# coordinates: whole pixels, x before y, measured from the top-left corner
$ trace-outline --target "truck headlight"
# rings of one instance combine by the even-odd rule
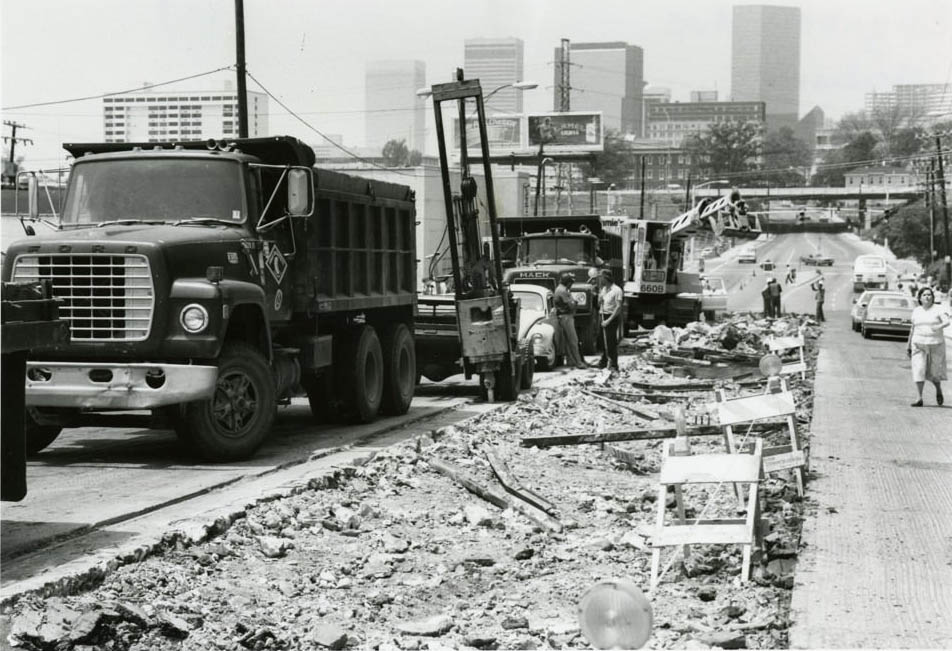
[[[180,322],[183,328],[188,332],[194,334],[200,333],[207,327],[209,320],[208,312],[202,305],[196,304],[191,304],[183,308],[180,314]]]
[[[571,296],[577,305],[583,306],[587,304],[587,294],[584,292],[571,292]]]

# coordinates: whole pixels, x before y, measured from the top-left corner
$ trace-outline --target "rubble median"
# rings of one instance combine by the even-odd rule
[[[757,363],[768,335],[805,334],[809,372],[806,380],[790,376],[801,440],[807,447],[818,329],[807,316],[761,321],[747,314],[714,324],[699,323],[629,339],[619,373],[588,371],[567,375],[565,384],[524,394],[514,403],[380,450],[284,496],[257,504],[199,536],[172,536],[148,557],[116,566],[94,588],[60,597],[25,596],[6,606],[11,644],[25,649],[259,649],[586,648],[589,644],[578,628],[578,602],[587,589],[601,580],[627,578],[647,591],[662,441],[674,435],[676,414],[683,410],[694,452],[725,451],[711,406],[715,387],[734,397],[762,392]],[[736,546],[698,545],[672,566],[652,596],[654,631],[649,646],[665,648],[787,648],[788,609],[804,510],[792,476],[784,471],[760,483],[764,540],[749,583],[739,583],[741,554]],[[729,487],[696,486],[684,490],[689,519],[711,503],[711,512],[734,515],[738,503]],[[758,433],[768,442],[784,442],[783,429],[766,425]],[[561,443],[534,445],[546,437],[568,437]]]

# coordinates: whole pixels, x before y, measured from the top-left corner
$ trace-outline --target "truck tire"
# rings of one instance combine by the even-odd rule
[[[527,390],[531,388],[534,377],[534,373],[535,361],[531,343],[528,342],[523,345],[522,365],[520,387],[520,389]]]
[[[382,347],[384,374],[383,394],[380,411],[389,415],[400,415],[407,412],[413,399],[417,377],[416,372],[416,361],[414,341],[409,329],[404,323],[397,323],[389,326],[384,330],[381,343]]]
[[[364,325],[359,327],[356,333],[346,344],[343,368],[342,396],[348,410],[357,422],[364,423],[372,421],[379,412],[383,396],[384,380],[384,364],[380,341],[373,327]]]
[[[221,462],[248,459],[259,448],[269,434],[276,413],[276,390],[270,367],[263,354],[252,346],[243,342],[225,343],[218,360],[219,375],[215,392],[211,399],[189,403],[186,409],[186,420],[189,432],[188,442],[199,455],[211,461]]]
[[[581,351],[583,355],[593,355],[598,353],[598,343],[600,332],[598,312],[594,312],[588,322],[583,329],[580,337]]]
[[[31,408],[27,407],[25,410],[24,418],[26,442],[26,451],[27,455],[35,455],[50,445],[59,435],[63,428],[55,425],[41,425],[36,421],[31,412]]]

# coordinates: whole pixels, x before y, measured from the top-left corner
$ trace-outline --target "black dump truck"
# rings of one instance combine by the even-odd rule
[[[149,426],[170,428],[200,455],[216,462],[250,457],[268,436],[278,406],[306,393],[314,416],[325,420],[342,415],[361,422],[408,411],[415,387],[414,313],[416,297],[415,213],[413,192],[407,187],[315,169],[312,149],[291,136],[202,142],[65,144],[75,159],[56,232],[28,237],[10,244],[3,263],[3,281],[50,282],[71,333],[71,340],[44,348],[27,360],[25,394],[28,451],[35,452],[50,444],[65,426],[129,424],[129,418],[113,413],[148,409]],[[35,183],[30,216],[36,217]]]

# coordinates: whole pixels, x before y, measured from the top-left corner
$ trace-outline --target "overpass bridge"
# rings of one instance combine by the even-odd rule
[[[917,198],[923,194],[923,186],[915,184],[905,186],[883,185],[863,185],[840,187],[807,187],[775,188],[765,187],[737,188],[745,200],[757,199],[764,200],[848,200],[907,199]],[[724,187],[718,188],[704,187],[693,192],[695,199],[718,196],[725,191]],[[685,190],[676,190],[672,192],[683,194]]]

